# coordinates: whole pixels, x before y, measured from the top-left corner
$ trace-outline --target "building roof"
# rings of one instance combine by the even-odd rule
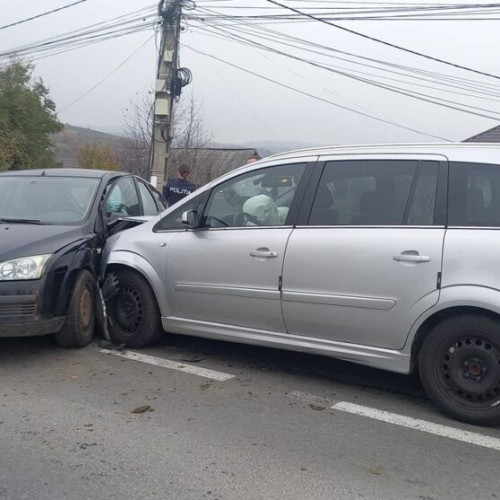
[[[496,143],[500,143],[500,125],[499,125],[464,140],[463,142],[481,142]]]

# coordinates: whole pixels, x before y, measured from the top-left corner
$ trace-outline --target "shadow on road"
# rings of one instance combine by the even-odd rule
[[[211,340],[185,336],[170,335],[165,337],[154,348],[159,356],[164,349],[181,354],[199,355],[216,359],[227,364],[243,365],[248,369],[253,369],[266,372],[279,372],[311,378],[319,378],[356,386],[400,394],[421,400],[427,400],[417,374],[406,376],[327,357],[290,351]]]
[[[176,335],[166,335],[159,343],[146,350],[149,354],[166,357],[183,358],[191,356],[200,356],[213,359],[230,367],[237,366],[269,373],[283,373],[313,379],[322,379],[373,390],[377,390],[403,395],[412,399],[427,400],[417,375],[405,376],[326,357],[289,351]],[[49,359],[51,363],[57,362],[58,354],[67,353],[68,349],[56,346],[51,336],[16,338],[0,338],[0,368],[22,363],[29,363],[36,359]],[[93,348],[92,344],[87,349]]]

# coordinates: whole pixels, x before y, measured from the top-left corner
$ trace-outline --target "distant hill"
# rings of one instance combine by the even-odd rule
[[[100,145],[105,144],[117,149],[120,149],[123,145],[124,138],[117,135],[102,132],[88,128],[83,128],[65,124],[64,129],[53,136],[53,143],[56,148],[56,153],[58,161],[65,167],[78,167],[77,156],[78,148],[83,145]],[[216,143],[213,147],[220,148],[229,148],[256,149],[262,157],[287,151],[318,146],[316,144],[294,141],[257,141],[253,142],[245,141],[236,143]]]
[[[53,136],[52,141],[56,149],[56,155],[57,159],[65,167],[78,167],[77,156],[78,148],[83,145],[100,145],[105,144],[113,147],[120,148],[123,143],[123,138],[118,136],[97,131],[92,129],[73,126],[65,123],[63,130]]]

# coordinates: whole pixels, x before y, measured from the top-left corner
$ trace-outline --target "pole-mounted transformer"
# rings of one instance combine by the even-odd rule
[[[167,181],[170,173],[168,169],[168,160],[170,144],[173,137],[173,132],[171,124],[175,100],[179,98],[183,87],[189,84],[192,79],[192,73],[186,68],[179,68],[179,40],[181,29],[182,7],[194,8],[194,4],[189,0],[160,0],[158,9],[162,29],[155,87],[152,156],[150,171],[151,175],[151,181],[160,191]]]

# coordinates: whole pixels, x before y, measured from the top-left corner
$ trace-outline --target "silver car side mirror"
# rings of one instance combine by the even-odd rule
[[[198,227],[199,225],[198,211],[196,210],[191,210],[183,212],[182,217],[182,223],[189,228],[193,229]]]

